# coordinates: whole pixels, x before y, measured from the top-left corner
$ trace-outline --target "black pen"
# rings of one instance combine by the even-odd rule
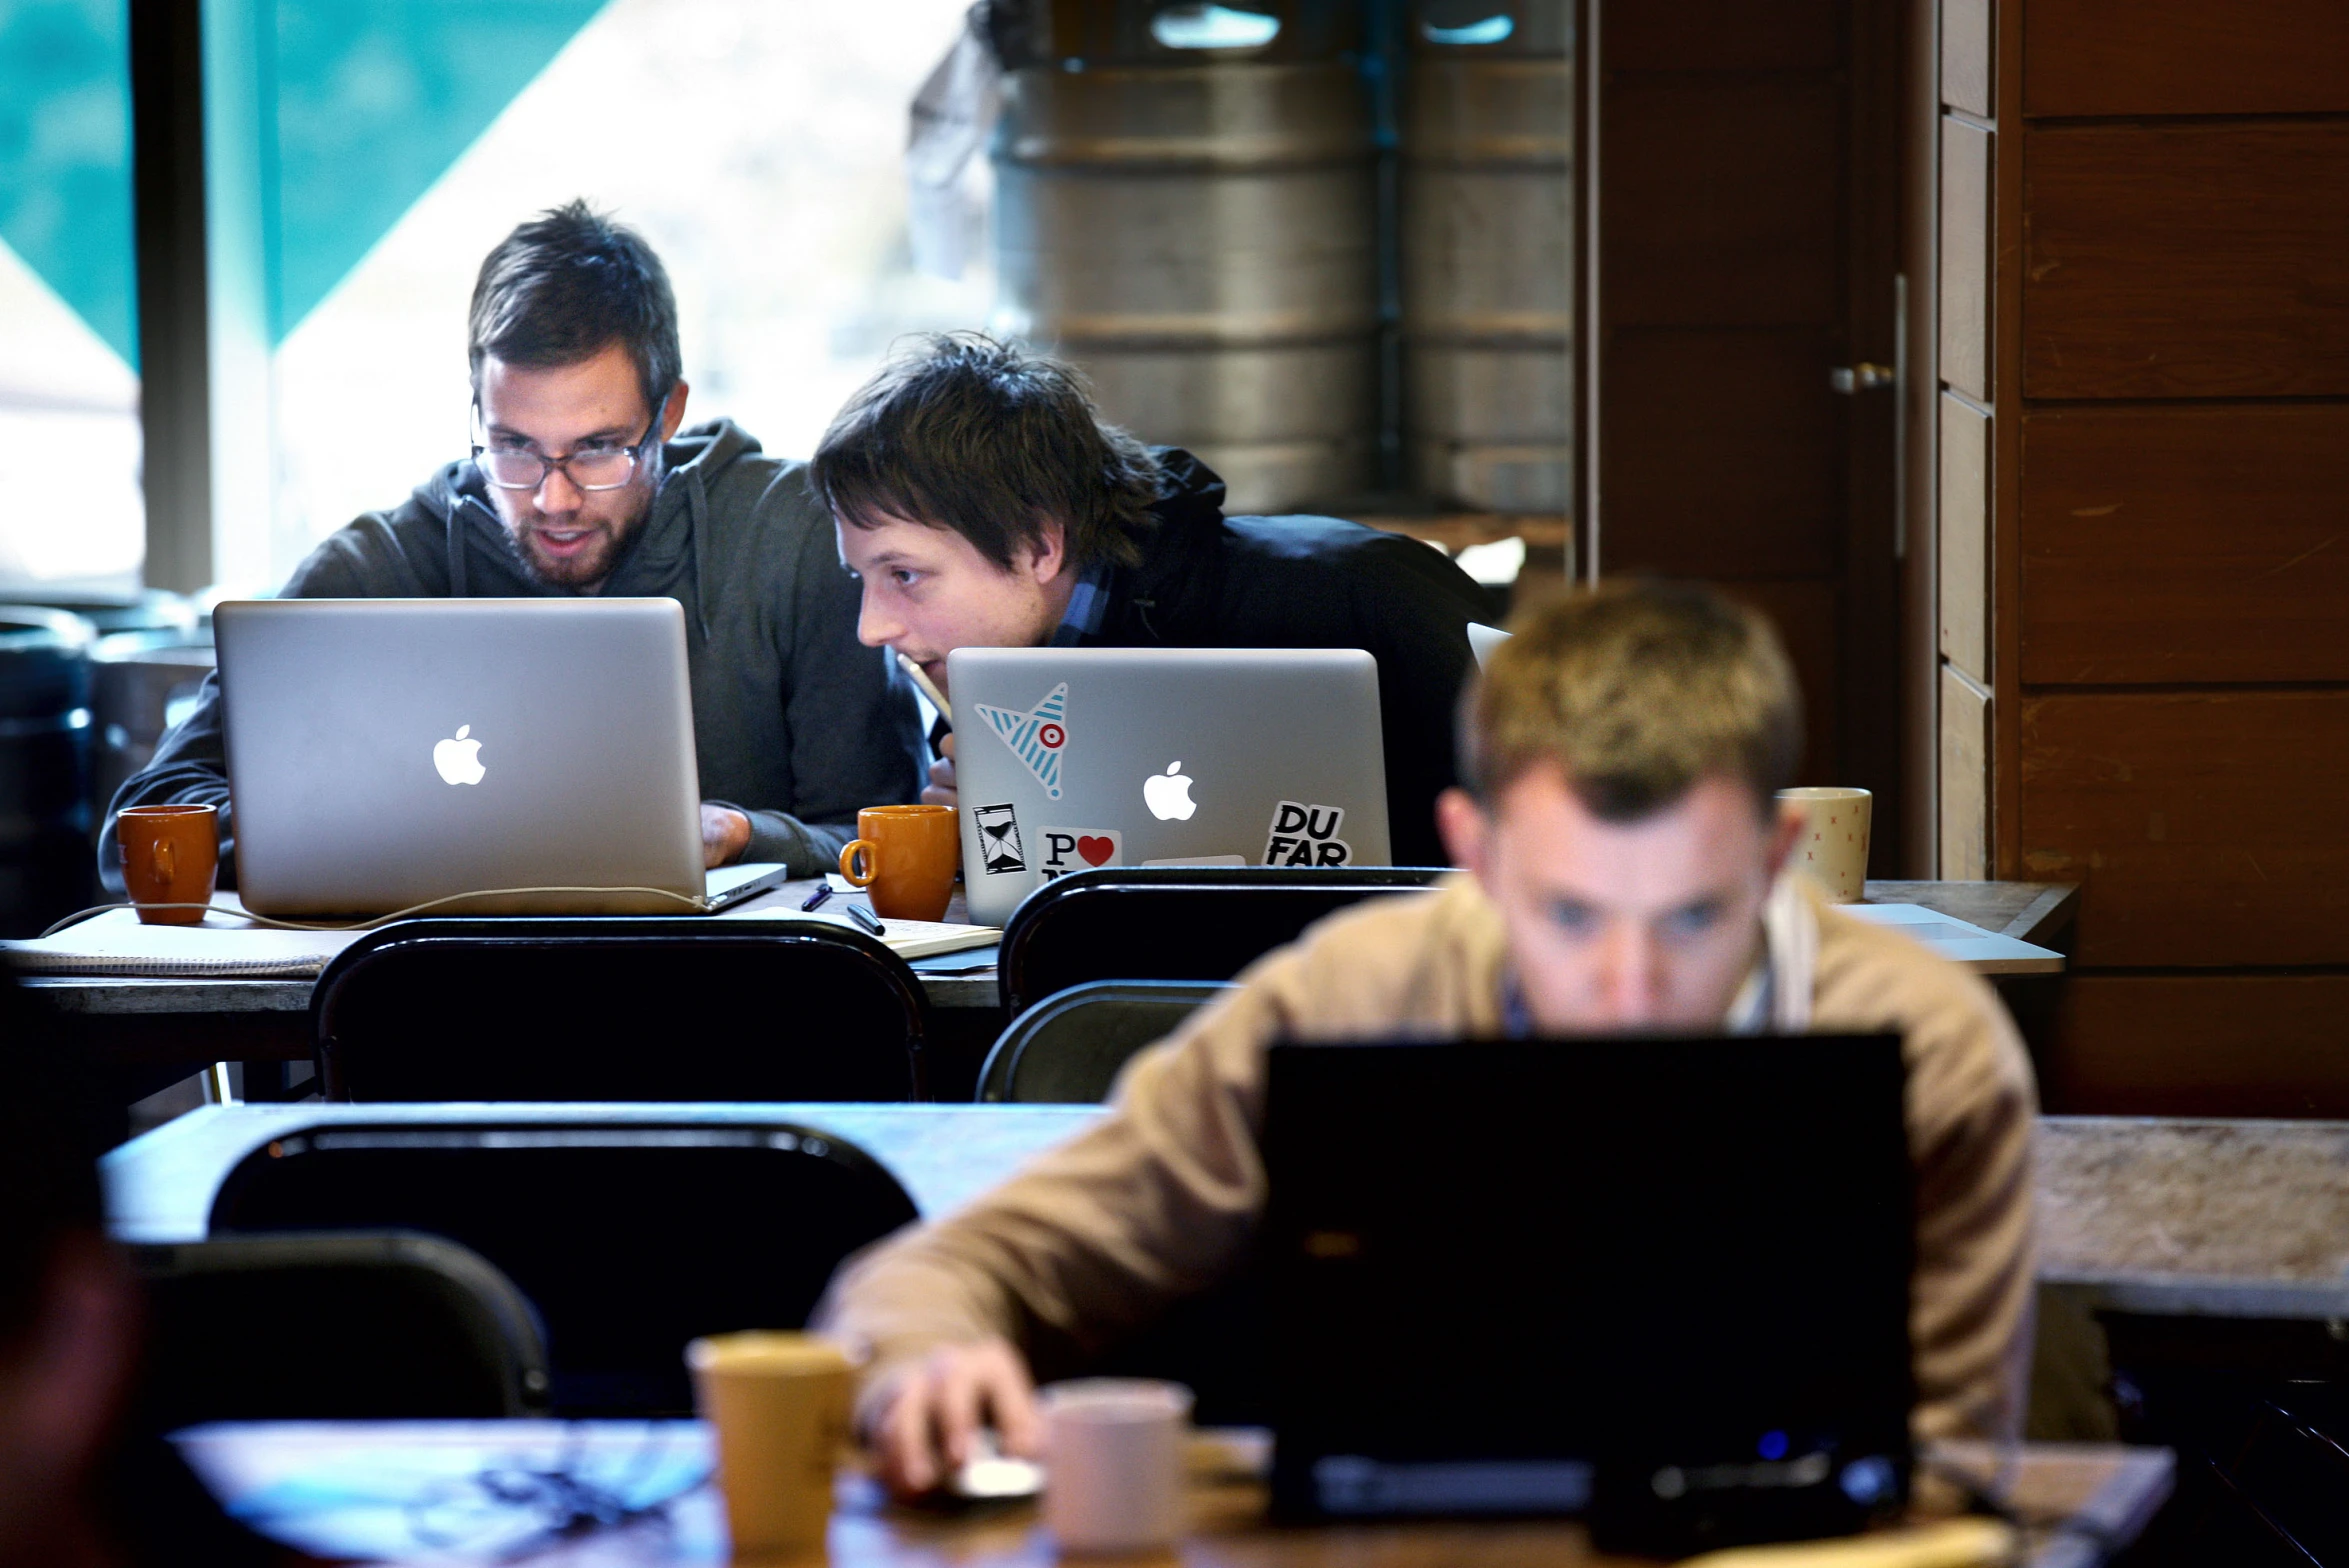
[[[876,916],[863,906],[851,903],[844,906],[845,911],[855,923],[861,926],[872,935],[878,937],[885,934],[885,926]]]
[[[832,890],[828,881],[819,881],[818,885],[805,900],[800,907],[803,912],[811,912],[817,909],[831,896]]]

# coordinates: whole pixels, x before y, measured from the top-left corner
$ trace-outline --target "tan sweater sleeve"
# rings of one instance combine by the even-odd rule
[[[819,1328],[850,1339],[869,1355],[872,1374],[937,1345],[1000,1333],[1028,1347],[1042,1334],[1087,1351],[1152,1315],[1171,1298],[1209,1284],[1240,1254],[1263,1202],[1264,1177],[1253,1129],[1261,1101],[1264,1048],[1284,1027],[1277,971],[1211,1004],[1174,1036],[1135,1059],[1121,1078],[1110,1116],[982,1198],[939,1222],[910,1229],[853,1262],[836,1281],[818,1318]]]
[[[904,1231],[850,1262],[833,1283],[815,1323],[866,1357],[865,1386],[935,1346],[1003,1334],[1031,1355],[1057,1349],[1087,1357],[1227,1274],[1243,1257],[1265,1204],[1266,1182],[1260,1149],[1267,1046],[1285,1035],[1329,1038],[1493,1026],[1492,1009],[1469,1002],[1479,984],[1490,990],[1490,965],[1460,964],[1452,940],[1459,900],[1430,895],[1386,898],[1331,919],[1243,974],[1240,985],[1133,1060],[1120,1078],[1109,1117],[955,1214]]]
[[[1907,1113],[1917,1219],[1911,1326],[1918,1437],[2018,1437],[2024,1417],[2033,1325],[2034,1276],[2032,1159],[2036,1104],[2029,1058],[2007,1012],[1987,983],[1902,937],[1832,913],[1824,918],[1815,1028],[1900,1029],[1908,1068]]]

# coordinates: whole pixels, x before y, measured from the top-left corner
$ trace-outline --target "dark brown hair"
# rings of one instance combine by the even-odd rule
[[[1724,774],[1752,789],[1764,814],[1775,812],[1775,792],[1791,784],[1804,748],[1797,680],[1777,636],[1763,616],[1698,585],[1627,579],[1569,593],[1512,619],[1513,637],[1499,647],[1464,699],[1461,750],[1464,780],[1487,803],[1537,764],[1556,763],[1587,808],[1608,821],[1633,821],[1669,806],[1703,778]]]
[[[636,232],[576,200],[521,224],[487,255],[478,274],[469,315],[469,359],[474,393],[478,398],[484,357],[535,370],[576,364],[596,356],[614,341],[624,346],[635,366],[649,416],[658,421],[662,404],[681,376],[677,312],[669,280],[657,255]]]
[[[1080,376],[1067,364],[976,334],[934,335],[898,359],[851,399],[826,432],[811,463],[813,480],[838,519],[854,527],[874,527],[884,514],[952,530],[998,567],[1009,568],[1018,549],[1039,547],[1048,522],[1061,523],[1070,562],[1081,571],[1104,559],[1130,565],[1139,559],[1138,537],[1155,522],[1148,510],[1158,491],[1158,462],[1136,438],[1102,420]]]

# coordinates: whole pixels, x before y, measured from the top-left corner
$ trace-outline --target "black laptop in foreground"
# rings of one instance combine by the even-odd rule
[[[1740,1542],[1849,1533],[1902,1507],[1910,1479],[1912,1202],[1897,1035],[1277,1045],[1271,1054],[1265,1141],[1271,1198],[1265,1233],[1275,1411],[1274,1506],[1289,1517],[1588,1513],[1601,1545],[1677,1553]]]

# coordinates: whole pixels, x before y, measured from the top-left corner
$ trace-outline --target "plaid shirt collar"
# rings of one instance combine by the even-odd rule
[[[1050,640],[1049,646],[1062,647],[1077,646],[1100,633],[1109,605],[1109,583],[1114,568],[1110,561],[1099,561],[1082,576],[1074,589],[1062,619]]]

